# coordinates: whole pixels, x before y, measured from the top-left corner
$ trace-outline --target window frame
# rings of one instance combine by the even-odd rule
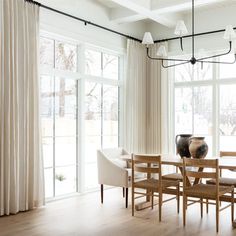
[[[125,56],[124,51],[115,51],[111,50],[101,47],[85,43],[85,42],[73,39],[56,34],[45,31],[40,31],[40,37],[46,38],[54,40],[54,67],[49,66],[45,65],[40,65],[40,69],[39,72],[40,76],[49,76],[53,78],[57,77],[67,79],[72,79],[77,81],[77,106],[76,143],[76,192],[68,194],[56,196],[55,185],[55,143],[53,143],[54,147],[53,154],[53,167],[45,168],[46,169],[53,168],[53,197],[46,198],[47,201],[52,201],[56,199],[64,198],[75,194],[93,191],[98,189],[98,187],[94,189],[86,189],[85,184],[85,165],[86,165],[84,148],[85,146],[85,137],[84,124],[85,120],[83,118],[84,113],[85,85],[86,82],[94,82],[99,83],[102,85],[109,85],[118,87],[118,145],[123,144],[122,132],[123,128],[123,99],[122,95],[123,93],[124,65],[124,58]],[[98,51],[102,53],[106,53],[112,55],[117,56],[119,61],[118,76],[119,76],[118,80],[111,79],[100,76],[86,75],[85,72],[85,50],[88,49]],[[58,41],[76,45],[77,55],[77,71],[74,72],[61,70],[55,68],[55,41]],[[52,137],[54,142],[56,137]]]
[[[175,124],[176,120],[175,111],[175,88],[189,88],[193,89],[195,87],[208,86],[212,88],[212,155],[215,156],[219,155],[220,147],[220,135],[219,131],[220,125],[220,87],[223,85],[236,85],[236,78],[230,77],[232,78],[223,78],[225,79],[220,78],[220,64],[212,64],[212,79],[204,80],[195,80],[191,79],[191,81],[178,82],[174,81],[174,77],[175,73],[174,72],[175,68],[174,67],[170,69],[169,82],[170,85],[169,96],[171,102],[169,106],[169,113],[171,118],[169,122],[170,131],[169,135],[174,141],[175,135]],[[172,141],[170,153],[175,153],[175,143]],[[217,58],[213,61],[220,61]],[[194,130],[193,128],[192,126],[192,130]],[[191,125],[194,126],[194,124]]]

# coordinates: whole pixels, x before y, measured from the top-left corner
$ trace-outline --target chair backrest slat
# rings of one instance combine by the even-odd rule
[[[190,177],[199,178],[214,178],[215,180],[216,176],[216,173],[214,172],[203,172],[189,171],[185,171],[186,176]]]
[[[217,164],[218,160],[214,159],[213,160],[207,159],[196,159],[188,158],[184,158],[184,160],[185,166],[189,166],[203,168],[216,168],[217,166]]]
[[[147,173],[151,173],[156,174],[154,173],[159,173],[160,169],[161,168],[153,167],[148,167],[134,166],[134,171],[136,172]]]
[[[236,152],[230,151],[220,151],[220,157],[236,157]]]
[[[152,155],[154,156],[147,155],[149,156],[141,155],[134,155],[133,153],[133,161],[136,163],[143,163],[156,164],[160,164],[160,155],[156,156]]]

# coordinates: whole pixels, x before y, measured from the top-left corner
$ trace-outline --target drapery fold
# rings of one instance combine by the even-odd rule
[[[127,64],[126,77],[124,85],[124,92],[125,90],[124,99],[124,148],[130,152],[142,153],[146,153],[146,111],[146,85],[147,87],[146,78],[147,69],[146,60],[146,51],[145,47],[138,42],[132,40],[128,40],[127,49]]]
[[[161,65],[161,61],[155,60],[147,59],[147,153],[170,153],[169,139],[168,120],[169,120],[168,113],[169,105],[168,88],[169,90],[168,73],[168,69],[163,68]],[[149,50],[149,54],[153,57],[157,57],[156,53],[158,48],[161,44],[153,44]],[[168,51],[168,46],[166,42],[164,45]]]
[[[132,40],[128,40],[127,49],[127,70],[124,89],[125,91],[125,101],[124,108],[125,106],[124,119],[124,146],[129,152],[142,153],[169,153],[170,149],[169,145],[168,116],[168,88],[168,70],[162,68],[160,61],[151,60],[146,57],[146,47],[140,43]],[[151,55],[156,57],[156,51],[160,44],[153,44],[149,50]],[[167,43],[164,44],[167,48]]]
[[[44,204],[44,188],[43,167],[41,151],[40,123],[39,114],[39,80],[38,63],[39,19],[39,7],[33,4],[27,3],[23,0],[0,0],[0,47],[1,53],[0,72],[1,76],[0,85],[0,215],[16,214],[17,212],[29,210]]]

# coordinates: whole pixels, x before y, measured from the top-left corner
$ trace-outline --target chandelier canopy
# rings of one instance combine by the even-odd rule
[[[236,61],[236,55],[234,52],[234,61],[232,62],[216,61],[210,59],[214,58],[219,57],[229,54],[232,50],[232,41],[236,39],[236,34],[232,25],[227,25],[225,31],[223,38],[229,42],[229,49],[227,52],[210,56],[205,57],[201,56],[202,57],[197,58],[195,54],[195,17],[194,15],[195,11],[194,0],[192,0],[192,36],[191,34],[192,40],[192,54],[190,59],[189,60],[185,59],[171,58],[167,58],[167,52],[165,46],[163,45],[160,46],[157,51],[157,57],[153,57],[149,55],[149,45],[155,44],[154,43],[152,36],[150,32],[145,32],[143,39],[142,44],[145,44],[147,48],[147,56],[149,59],[161,61],[164,68],[168,68],[171,67],[185,64],[190,63],[193,65],[200,62],[202,67],[204,63],[209,63],[230,64],[234,64]],[[183,36],[188,34],[188,31],[186,26],[183,20],[179,20],[181,21],[178,21],[175,29],[174,34],[178,36],[180,40],[180,47],[183,52]],[[174,62],[174,64],[166,64],[169,62]]]

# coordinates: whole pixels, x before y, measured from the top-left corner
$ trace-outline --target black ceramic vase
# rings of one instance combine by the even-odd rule
[[[178,134],[180,135],[176,135],[176,139],[175,139],[177,154],[178,154],[182,157],[181,158],[185,157],[190,158],[191,156],[191,155],[189,151],[189,139],[193,136],[190,134]]]

